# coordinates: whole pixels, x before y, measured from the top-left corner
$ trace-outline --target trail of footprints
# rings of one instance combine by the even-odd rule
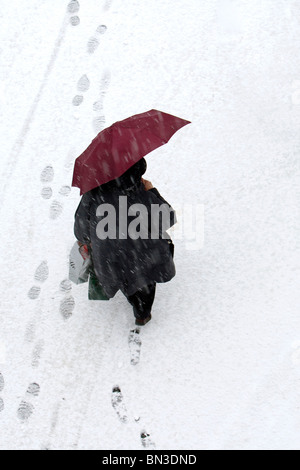
[[[54,170],[52,166],[48,164],[43,170],[40,177],[41,181],[44,185],[41,191],[41,195],[43,199],[47,200],[51,199],[53,195],[53,191],[49,184],[53,181],[54,177]],[[60,188],[59,193],[59,199],[55,199],[52,203],[50,207],[50,219],[55,220],[59,218],[63,211],[63,203],[61,199],[69,196],[71,192],[71,187],[66,185]]]
[[[71,0],[67,7],[67,10],[70,15],[70,24],[73,26],[78,26],[80,23],[80,17],[77,15],[75,15],[79,12],[80,8],[80,5],[78,1],[76,0]]]
[[[36,383],[32,383],[28,388],[24,397],[19,406],[17,414],[19,418],[22,422],[26,422],[34,412],[34,402],[40,394],[40,386]],[[104,100],[106,91],[110,83],[110,71],[105,71],[101,79],[100,92],[100,97],[93,105],[94,112],[98,114],[93,120],[93,125],[96,132],[100,132],[104,128],[105,122],[105,118],[102,113]],[[72,283],[67,279],[61,282],[60,287],[60,291],[64,296],[60,304],[60,314],[66,321],[72,316],[75,306],[75,302],[74,298],[71,294],[72,288]],[[130,361],[133,366],[139,365],[140,360],[142,343],[139,329],[130,330],[128,341],[130,352]],[[111,399],[112,405],[120,421],[125,424],[129,422],[128,415],[122,392],[119,386],[115,386],[112,391],[112,395]],[[41,174],[41,181],[44,185],[41,192],[42,199],[49,200],[53,197],[53,191],[50,185],[54,178],[54,170],[52,166],[46,166]],[[83,103],[84,99],[83,93],[86,93],[90,87],[90,81],[87,75],[83,75],[79,80],[77,84],[77,89],[80,94],[73,97],[73,106],[79,106]],[[101,37],[107,30],[106,25],[100,25],[96,30],[95,34],[90,38],[87,44],[87,50],[89,54],[93,54],[99,46]],[[78,0],[72,0],[68,5],[68,12],[70,15],[70,23],[74,26],[80,25],[80,18],[75,14],[79,12],[80,6]],[[48,279],[49,273],[47,262],[45,260],[37,269],[34,277],[37,282],[43,283]],[[42,339],[35,345],[32,356],[32,367],[37,369],[44,347],[44,341]],[[50,210],[50,218],[54,220],[60,216],[63,210],[63,206],[62,202],[58,200],[54,200],[51,205]],[[141,443],[144,448],[150,448],[155,449],[155,445],[147,432],[143,430],[140,435]],[[29,298],[34,300],[39,297],[41,290],[40,286],[35,285],[30,290],[28,294]],[[29,342],[34,341],[34,326],[32,323],[27,326],[26,337]],[[59,190],[59,195],[66,198],[71,192],[70,186],[64,186]],[[108,10],[111,6],[112,0],[106,0],[103,10]],[[4,385],[4,379],[0,372],[0,392],[2,392]],[[0,396],[0,413],[4,408],[3,400]],[[136,418],[135,422],[139,422],[141,418]]]
[[[25,395],[18,408],[17,415],[21,422],[27,422],[33,413],[35,408],[33,403],[40,393],[40,386],[36,383],[31,383],[28,388]],[[49,269],[47,261],[43,261],[37,268],[34,275],[34,280],[40,284],[42,284],[46,282],[49,276]],[[39,366],[40,361],[44,348],[44,340],[40,340],[35,344],[32,354],[31,367],[36,370]],[[25,334],[25,341],[29,343],[33,343],[35,339],[36,322],[32,321],[27,326]],[[35,285],[28,291],[28,297],[32,300],[37,300],[41,292],[41,285]]]
[[[103,113],[104,103],[104,99],[106,95],[107,90],[109,87],[111,79],[111,75],[109,70],[105,70],[102,75],[100,82],[100,92],[99,97],[93,104],[93,110],[96,115],[93,119],[93,126],[96,133],[98,133],[104,129],[106,121]],[[87,75],[83,75],[79,80],[77,84],[77,90],[80,94],[75,95],[72,102],[73,106],[78,107],[83,103],[84,99],[83,93],[86,93],[89,89],[91,84],[89,79]],[[47,191],[49,192],[49,188]]]
[[[34,412],[35,408],[35,403],[40,393],[40,385],[36,383],[31,383],[28,388],[18,408],[17,415],[21,422],[27,422]],[[64,296],[60,304],[60,313],[65,320],[71,317],[75,307],[75,300],[71,294],[72,288],[71,282],[66,279],[61,282],[60,287],[60,291]],[[44,200],[50,200],[53,196],[53,191],[50,185],[54,178],[54,170],[52,166],[48,165],[43,170],[40,178],[43,185],[41,195]],[[125,423],[128,422],[127,413],[120,388],[115,387],[112,396],[112,404],[120,420]],[[133,330],[130,334],[129,343],[131,354],[131,362],[134,366],[139,363],[141,343],[139,337],[139,330]],[[77,87],[79,94],[74,97],[73,102],[73,106],[80,106],[84,98],[82,94],[87,92],[90,87],[90,82],[87,75],[83,75],[77,83]],[[100,25],[93,36],[89,40],[87,44],[87,50],[89,54],[93,54],[99,46],[101,37],[107,30],[106,25]],[[102,112],[105,92],[109,85],[110,78],[110,74],[106,72],[103,76],[101,82],[100,99],[94,103],[93,108],[96,113]],[[68,5],[67,9],[70,16],[70,23],[74,26],[80,25],[80,19],[77,14],[80,9],[80,3],[76,0],[71,0]],[[47,261],[43,261],[38,267],[35,272],[34,279],[37,283],[42,284],[49,278],[49,270]],[[44,341],[40,340],[35,345],[33,350],[31,366],[38,369],[41,356],[44,349]],[[55,220],[60,216],[63,210],[63,203],[57,199],[52,202],[50,209],[50,219]],[[27,342],[33,342],[35,337],[35,324],[32,322],[27,325],[25,336]],[[39,298],[41,291],[41,285],[35,285],[30,288],[28,295],[29,299],[34,300]],[[105,123],[105,117],[101,114],[94,118],[94,126],[97,130],[101,130]],[[59,192],[59,196],[66,197],[70,194],[71,190],[70,186],[62,186]],[[148,447],[149,435],[143,432],[141,437],[144,447]],[[5,386],[3,375],[0,372],[0,392],[1,394]],[[107,10],[111,7],[112,0],[106,0],[103,10]],[[4,403],[2,397],[0,397],[0,412],[4,411]]]
[[[113,409],[114,409],[121,423],[125,424],[129,423],[129,420],[126,406],[124,401],[124,397],[122,392],[119,386],[115,386],[112,391],[111,401]],[[152,440],[150,435],[144,429],[140,434],[141,445],[145,448],[150,449],[155,449],[155,444]],[[140,417],[135,417],[134,421],[139,424],[140,420]]]
[[[128,412],[125,403],[123,394],[120,387],[118,385],[113,388],[112,392],[111,399],[112,406],[120,422],[125,424],[129,423]],[[141,332],[139,328],[130,331],[128,341],[130,352],[130,359],[131,365],[135,366],[139,364],[141,355],[141,351],[142,343],[140,335]],[[155,444],[152,440],[150,434],[148,434],[146,430],[142,430],[140,434],[141,445],[146,449],[155,449]],[[140,417],[137,417],[133,419],[138,425],[140,422]]]
[[[60,313],[65,320],[69,319],[72,315],[75,307],[75,298],[71,295],[72,287],[72,283],[67,278],[61,282],[60,287],[60,292],[64,295],[60,303]],[[43,262],[37,270],[36,272],[35,279],[41,282],[45,282],[47,280],[49,273],[47,262]],[[35,285],[30,289],[28,293],[28,297],[32,300],[36,300],[39,296],[41,292],[41,287]],[[27,342],[33,342],[34,338],[34,324],[30,323],[27,327],[25,335]],[[34,354],[33,363],[36,365],[39,360],[41,353],[43,349],[43,343],[39,342],[36,347]]]

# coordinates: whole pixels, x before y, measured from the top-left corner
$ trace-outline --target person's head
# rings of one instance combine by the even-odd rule
[[[102,191],[108,191],[112,190],[116,188],[125,190],[133,187],[140,183],[142,176],[146,173],[147,167],[147,161],[143,158],[140,160],[131,167],[122,175],[118,178],[100,186]]]

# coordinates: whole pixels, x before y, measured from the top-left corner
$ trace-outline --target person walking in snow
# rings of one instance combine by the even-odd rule
[[[105,300],[113,298],[119,290],[124,294],[132,306],[137,326],[146,325],[152,318],[151,314],[156,292],[156,283],[165,283],[173,279],[176,273],[174,261],[174,245],[166,231],[176,223],[176,216],[173,209],[153,186],[151,182],[142,178],[147,168],[146,160],[142,158],[120,177],[87,192],[83,196],[75,215],[75,235],[83,250],[90,254],[93,265],[91,276],[91,281],[98,283],[103,292]],[[148,237],[133,237],[128,236],[130,225],[134,218],[130,213],[130,207],[139,204],[147,209],[147,220],[142,221],[148,229]],[[105,214],[99,211],[99,207],[107,208],[108,206],[114,208],[116,215],[114,233],[113,237],[99,237],[99,223],[105,219]],[[161,208],[167,206],[169,210],[169,221],[167,225],[160,219],[155,222],[151,213],[153,206]],[[126,218],[121,213],[119,204],[124,204],[124,196],[126,196]],[[153,238],[153,232],[159,235]],[[152,226],[158,222],[158,227]]]

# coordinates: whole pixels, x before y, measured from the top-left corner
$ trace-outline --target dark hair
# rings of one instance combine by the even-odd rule
[[[134,187],[138,186],[140,182],[142,177],[146,173],[147,167],[147,161],[143,158],[140,160],[131,167],[122,175],[120,177],[102,185],[98,188],[103,192],[112,191],[116,189],[125,190],[135,189]]]

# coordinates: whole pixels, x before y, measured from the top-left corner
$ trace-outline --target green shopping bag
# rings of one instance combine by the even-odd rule
[[[89,285],[89,300],[97,301],[100,300],[108,301],[109,299],[105,294],[102,287],[99,282],[92,266],[90,270]]]

